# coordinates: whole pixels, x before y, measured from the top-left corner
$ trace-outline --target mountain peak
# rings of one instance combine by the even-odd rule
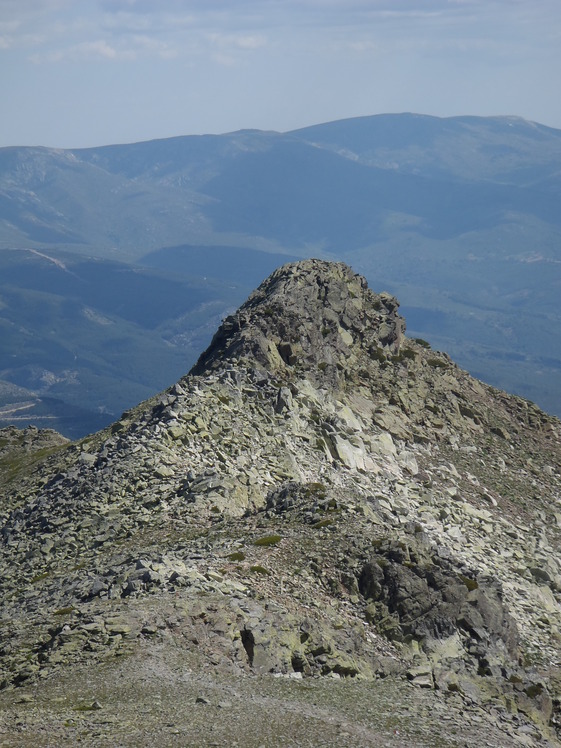
[[[355,366],[361,357],[370,356],[380,349],[392,354],[398,354],[406,322],[396,313],[399,305],[394,297],[386,293],[375,294],[368,287],[366,280],[345,264],[313,259],[284,265],[269,276],[236,312],[224,320],[209,346],[192,370],[193,375],[222,367],[225,362],[241,361],[271,371],[306,370],[315,378],[338,380],[350,366]]]

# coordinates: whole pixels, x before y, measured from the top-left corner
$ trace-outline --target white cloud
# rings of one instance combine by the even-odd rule
[[[254,50],[266,46],[266,39],[262,34],[250,35],[242,35],[218,33],[210,33],[207,37],[212,44],[224,48],[238,49],[245,50]]]
[[[98,57],[106,59],[113,59],[117,58],[119,54],[118,51],[105,40],[99,39],[100,40],[89,41],[76,45],[69,50],[72,56]]]
[[[101,60],[109,61],[120,60],[134,60],[136,57],[134,50],[126,49],[117,49],[107,41],[102,39],[86,41],[72,45],[49,50],[44,50],[34,54],[29,58],[36,64],[42,64],[48,62],[58,63],[68,61]]]
[[[150,36],[145,34],[134,34],[131,38],[131,43],[138,53],[147,53],[155,55],[163,59],[172,59],[178,56],[178,49],[174,47],[171,43]]]
[[[172,60],[178,56],[178,50],[169,44],[143,35],[134,35],[127,39],[114,41],[103,39],[90,40],[52,50],[34,54],[31,58],[34,63],[53,62],[98,60],[107,61],[133,61],[143,57],[157,57],[163,60]]]
[[[231,53],[263,49],[275,34],[290,32],[293,38],[310,33],[318,44],[322,34],[339,40],[347,34],[349,47],[366,54],[370,44],[377,48],[377,42],[393,38],[409,39],[412,45],[421,38],[461,39],[465,45],[472,26],[480,33],[501,33],[501,29],[517,27],[523,35],[550,12],[553,22],[547,25],[550,37],[558,38],[561,22],[558,0],[485,0],[359,0],[217,0],[100,0],[96,3],[84,3],[77,0],[0,0],[0,49],[31,48],[43,59],[63,58],[70,47],[79,47],[95,56],[118,60],[134,55],[167,59],[180,56],[182,50],[193,49],[195,36],[208,40]]]

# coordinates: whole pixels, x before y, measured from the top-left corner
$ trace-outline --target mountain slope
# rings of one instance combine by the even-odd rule
[[[149,745],[156,719],[166,728],[159,745],[186,744],[197,730],[197,745],[221,744],[226,733],[247,745],[324,744],[335,739],[342,745],[476,745],[484,738],[498,746],[559,744],[561,569],[557,553],[561,532],[561,424],[528,402],[483,385],[423,342],[406,338],[395,298],[374,292],[346,266],[315,260],[286,265],[273,273],[219,329],[189,375],[161,395],[129,411],[109,429],[70,445],[49,442],[50,457],[18,472],[17,454],[2,487],[2,591],[2,705],[14,722],[27,710],[29,745],[41,730],[53,730],[59,742],[87,734],[91,744]],[[155,711],[148,705],[163,681],[167,700]],[[132,722],[131,697],[143,716]],[[83,731],[71,715],[87,713]],[[186,712],[176,707],[186,697],[194,706]],[[375,692],[375,716],[366,704]],[[7,434],[4,460],[15,436]],[[211,721],[197,707],[213,709]]]
[[[481,118],[466,116],[442,119],[418,114],[388,114],[326,123],[305,128],[292,133],[310,142],[335,150],[342,155],[372,166],[435,177],[480,180],[548,190],[552,182],[559,180],[559,160],[561,153],[561,134],[558,130],[511,116]]]

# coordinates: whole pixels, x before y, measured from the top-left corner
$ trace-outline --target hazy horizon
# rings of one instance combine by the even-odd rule
[[[530,5],[520,0],[317,0],[241,0],[234,5],[223,0],[100,0],[86,4],[71,0],[0,0],[0,93],[5,104],[0,129],[0,146],[23,145],[74,148],[136,142],[192,134],[219,134],[245,129],[287,131],[335,120],[386,113],[411,112],[436,116],[515,116],[561,129],[561,105],[556,88],[561,66],[561,4],[555,0],[537,0]]]

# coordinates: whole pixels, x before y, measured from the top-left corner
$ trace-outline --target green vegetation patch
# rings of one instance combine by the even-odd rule
[[[477,580],[474,579],[469,577],[463,576],[461,576],[461,580],[463,584],[467,587],[469,591],[474,591],[472,590],[478,589],[479,586]]]
[[[65,607],[55,610],[53,614],[53,615],[58,616],[62,616],[67,615],[72,613],[77,609],[73,606],[67,606],[69,607]]]
[[[283,539],[280,535],[273,534],[256,539],[253,544],[256,546],[266,547],[276,545]]]
[[[388,360],[385,352],[381,347],[377,347],[371,346],[369,349],[370,358],[380,363],[384,363]]]
[[[95,701],[91,704],[82,704],[74,707],[74,711],[83,712],[87,712],[100,710],[102,708],[99,702]]]
[[[334,522],[333,518],[329,517],[318,521],[311,525],[311,527],[315,529],[319,529],[330,525]]]
[[[305,494],[306,498],[312,498],[322,499],[326,497],[327,490],[325,484],[318,482],[311,482],[305,485]]]
[[[411,360],[415,359],[417,355],[413,349],[409,348],[403,348],[399,353],[393,356],[391,360],[394,362],[401,362],[407,360]]]
[[[427,364],[432,367],[435,368],[441,368],[443,369],[448,368],[448,363],[445,361],[441,359],[437,358],[431,358],[427,359]]]
[[[51,572],[47,571],[36,575],[30,580],[32,584],[38,583],[39,582],[49,577],[51,573]]]
[[[270,576],[271,572],[267,569],[261,565],[252,565],[249,570],[253,573]]]

